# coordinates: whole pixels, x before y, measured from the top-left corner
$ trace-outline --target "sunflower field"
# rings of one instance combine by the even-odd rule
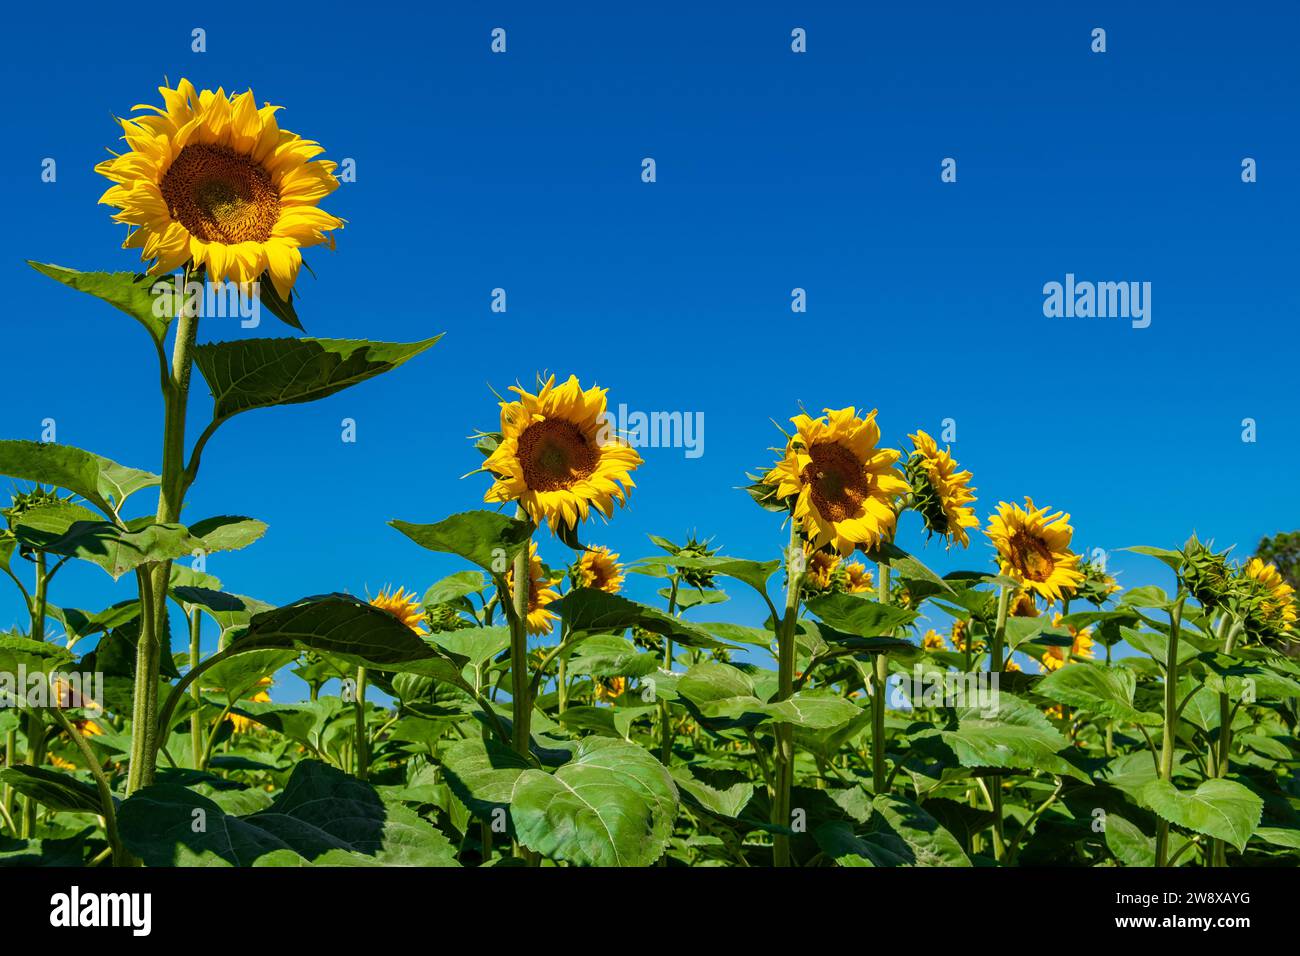
[[[225,589],[200,558],[254,546],[267,527],[253,516],[195,516],[184,510],[210,438],[236,414],[321,399],[437,351],[437,337],[406,343],[301,336],[200,341],[203,310],[187,290],[231,282],[296,331],[302,249],[332,245],[345,222],[320,206],[339,183],[319,144],[280,128],[276,106],[182,81],[121,122],[126,148],[96,168],[111,183],[102,197],[146,272],[92,272],[32,261],[34,271],[86,296],[77,305],[129,315],[157,362],[163,412],[157,473],[57,442],[0,440],[0,473],[15,485],[0,528],[0,568],[27,611],[26,624],[0,635],[0,865],[126,867],[254,866],[941,867],[1294,867],[1300,864],[1300,671],[1295,593],[1276,567],[1196,539],[1131,547],[1170,588],[1117,580],[1077,550],[1070,515],[1033,500],[978,501],[977,478],[915,422],[888,422],[908,443],[888,448],[874,411],[763,409],[783,418],[775,445],[735,468],[771,543],[761,554],[727,554],[706,535],[650,535],[643,555],[617,554],[599,541],[603,522],[626,520],[643,457],[610,422],[606,388],[536,371],[465,423],[465,499],[447,515],[393,511],[393,540],[459,561],[460,569],[438,581],[406,581],[366,598],[330,589],[281,606]],[[105,609],[79,610],[59,574],[69,562],[88,562],[118,582],[124,597]],[[711,620],[724,585],[751,590],[765,613],[745,624]],[[926,544],[968,557],[967,569],[938,575],[917,555]],[[275,676],[290,672],[309,687],[308,700],[273,700]],[[210,422],[196,434],[185,426],[200,396],[195,370],[212,397]],[[624,592],[633,575],[648,580],[658,601],[635,601]]]

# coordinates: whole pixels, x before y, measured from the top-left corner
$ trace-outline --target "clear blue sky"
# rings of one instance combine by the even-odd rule
[[[20,6],[7,12],[0,65],[11,108],[9,147],[0,154],[8,225],[0,239],[8,378],[0,435],[37,439],[43,418],[56,418],[59,440],[156,471],[161,411],[148,339],[130,320],[27,269],[27,257],[89,270],[134,268],[91,167],[119,142],[113,120],[181,76],[285,105],[280,123],[356,161],[358,177],[325,203],[348,222],[334,253],[315,251],[300,284],[302,317],[311,335],[408,341],[445,331],[444,342],[399,371],[316,404],[250,413],[227,424],[208,448],[186,517],[242,512],[271,526],[253,549],[209,562],[229,589],[278,603],[333,589],[371,594],[389,582],[422,590],[456,564],[422,551],[385,525],[391,517],[424,522],[480,505],[486,478],[458,479],[480,461],[464,436],[496,421],[491,392],[546,368],[601,384],[633,409],[703,412],[705,455],[649,449],[629,509],[583,533],[631,558],[650,553],[647,532],[678,538],[695,528],[740,557],[772,557],[783,540],[778,517],[757,510],[737,487],[780,437],[768,420],[828,405],[876,408],[888,443],[956,418],[958,460],[975,472],[980,515],[1023,494],[1073,513],[1078,548],[1179,544],[1193,531],[1248,552],[1260,535],[1300,525],[1293,503],[1300,437],[1295,411],[1298,103],[1295,8],[1156,3],[865,6],[782,2],[717,11],[704,4],[655,3],[622,15],[602,4],[485,4],[470,12],[414,3],[384,15],[365,5],[158,7],[127,16],[104,5]],[[1044,318],[1042,286],[1070,272],[1082,279],[1152,282],[1152,325],[1140,331],[1119,320]],[[132,585],[86,567],[62,575],[54,601],[93,610],[128,596]],[[961,558],[924,548],[911,515],[899,541],[940,569],[989,566],[983,539]],[[1159,577],[1155,561],[1117,553],[1111,564],[1128,586]],[[202,338],[293,334],[268,316],[255,332],[214,319]],[[735,585],[733,603],[709,614],[757,623],[759,607]],[[0,622],[18,621],[18,601],[3,591]],[[791,288],[807,289],[808,313],[791,314]],[[507,29],[508,53],[489,52],[492,28]],[[507,289],[509,312],[489,311],[492,288]],[[1107,53],[1089,52],[1092,28],[1107,29]],[[792,28],[807,29],[808,53],[790,52]],[[1259,182],[1241,183],[1242,158],[1257,159]],[[358,421],[358,443],[340,442],[342,418]],[[940,183],[943,158],[957,158],[958,182]],[[207,30],[207,53],[190,52],[192,28]],[[201,427],[208,405],[199,383],[192,428]],[[1258,442],[1241,442],[1244,417],[1258,420]],[[640,182],[645,156],[657,160],[657,183]],[[43,158],[57,160],[57,183],[40,181]],[[562,561],[563,546],[544,540],[544,555]]]

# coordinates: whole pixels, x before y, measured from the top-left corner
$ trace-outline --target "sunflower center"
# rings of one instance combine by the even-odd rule
[[[202,241],[229,245],[246,241],[263,242],[268,240],[280,214],[280,197],[267,171],[250,158],[224,146],[192,144],[183,148],[162,179],[160,190],[172,217]]]
[[[1049,579],[1055,567],[1055,563],[1050,548],[1038,537],[1022,531],[1013,535],[1010,542],[1010,559],[1013,566],[1023,575],[1030,580],[1041,583]]]
[[[518,438],[518,454],[526,484],[533,491],[548,491],[563,490],[594,473],[599,462],[599,452],[576,424],[560,419],[547,419],[529,425]]]
[[[835,523],[860,515],[862,502],[870,495],[871,487],[869,478],[861,462],[851,451],[836,443],[811,444],[808,453],[812,460],[803,470],[801,477],[810,488],[811,499],[821,515]]]

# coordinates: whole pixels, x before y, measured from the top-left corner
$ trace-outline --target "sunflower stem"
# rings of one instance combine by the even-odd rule
[[[191,750],[193,765],[197,770],[203,753],[203,724],[201,711],[202,705],[201,687],[195,681],[191,686],[191,695],[196,708],[191,716]],[[198,668],[200,661],[201,613],[196,606],[191,610],[189,623],[190,639],[190,669]]]
[[[1178,716],[1177,683],[1178,660],[1177,656],[1183,606],[1186,599],[1185,595],[1179,597],[1170,611],[1170,629],[1165,666],[1165,690],[1163,734],[1158,777],[1167,782],[1171,782],[1173,769]],[[1156,867],[1165,867],[1168,861],[1169,823],[1162,818],[1157,823],[1155,862]]]
[[[132,714],[132,741],[127,786],[127,796],[153,783],[158,751],[166,731],[158,725],[158,699],[162,634],[167,633],[167,599],[171,562],[165,561],[144,566],[138,573],[139,593],[142,612],[138,644]],[[163,375],[164,423],[162,467],[159,500],[156,518],[159,523],[173,524],[179,520],[185,492],[192,475],[187,475],[185,459],[185,426],[193,358],[199,320],[197,303],[192,307],[183,296],[179,306],[170,373]],[[185,286],[196,271],[191,264],[185,271]]]
[[[367,672],[365,666],[358,666],[355,679],[356,685],[354,698],[356,776],[361,780],[367,780],[370,761],[365,712],[366,702],[365,696],[367,681]]]
[[[778,624],[778,702],[788,699],[793,693],[795,655],[795,628],[799,605],[799,591],[803,570],[803,553],[798,537],[796,524],[792,521],[789,547],[786,554],[787,578],[786,597],[784,614]],[[791,796],[793,781],[793,726],[788,723],[776,723],[774,733],[774,775],[775,790],[772,801],[772,824],[783,829],[773,834],[773,864],[777,867],[787,867],[791,865],[789,836],[784,831],[791,823]]]
[[[661,697],[659,702],[660,738],[661,762],[667,767],[670,763],[674,738],[671,722],[671,714],[668,701]],[[673,574],[668,604],[668,616],[676,616],[676,604],[679,585],[679,575]],[[664,635],[663,669],[671,672],[673,661],[673,646],[671,636]]]
[[[1004,586],[1000,589],[995,629],[993,635],[989,671],[994,681],[998,681],[1004,669],[1004,643],[1010,604],[1011,588]],[[1000,857],[1005,857],[1005,850],[1002,789],[1001,776],[993,776],[993,785],[988,791],[990,806],[993,816],[993,843],[996,854]]]
[[[514,751],[527,759],[530,754],[530,725],[531,721],[530,684],[527,655],[527,619],[531,578],[531,536],[523,542],[514,560],[511,600],[512,612],[510,616],[511,645],[512,711],[512,742]],[[519,517],[526,518],[521,508]]]
[[[872,682],[872,765],[873,793],[878,795],[885,792],[887,785],[887,765],[885,747],[885,700],[888,677],[888,658],[886,653],[882,652],[876,655],[873,661]],[[878,565],[878,599],[881,604],[888,605],[890,601],[890,585],[891,567],[882,560]]]

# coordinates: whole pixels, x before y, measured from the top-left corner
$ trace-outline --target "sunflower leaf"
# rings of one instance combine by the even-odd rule
[[[112,515],[128,496],[144,488],[157,485],[161,479],[151,473],[121,465],[108,459],[72,446],[17,440],[0,440],[0,475],[57,487],[73,492],[89,501],[107,515]]]
[[[434,345],[441,335],[415,343],[393,343],[358,340],[302,338],[272,338],[239,340],[196,345],[194,352],[195,363],[214,396],[213,424],[218,424],[239,413],[257,408],[308,402],[320,399],[397,367]]]
[[[170,284],[170,277],[157,277],[125,272],[82,272],[61,266],[28,260],[28,264],[37,271],[69,287],[96,297],[112,305],[133,318],[147,330],[160,349],[171,318],[171,309],[159,307],[159,303],[170,301],[167,296],[152,291],[160,283]]]

